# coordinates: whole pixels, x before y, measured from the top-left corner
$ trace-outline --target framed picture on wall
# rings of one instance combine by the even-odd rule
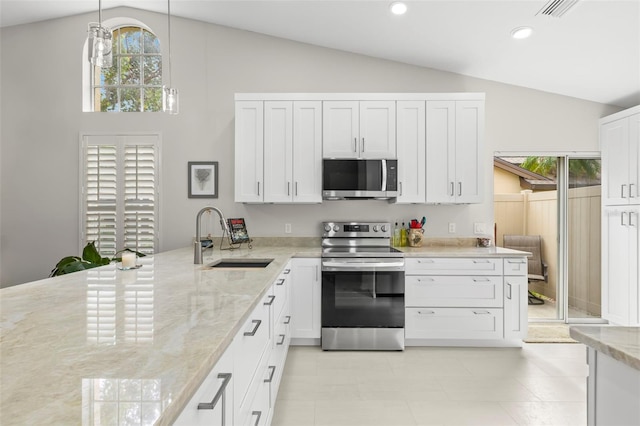
[[[188,162],[188,198],[218,198],[218,162]]]

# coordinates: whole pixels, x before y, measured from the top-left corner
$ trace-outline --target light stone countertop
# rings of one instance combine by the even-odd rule
[[[405,258],[416,257],[505,257],[520,257],[525,256],[530,257],[531,253],[493,246],[489,247],[461,246],[439,246],[428,245],[421,247],[396,247],[405,254]]]
[[[255,270],[205,270],[202,265],[193,265],[193,249],[188,247],[138,259],[141,269],[120,271],[117,264],[0,289],[0,424],[128,424],[139,420],[143,424],[169,424],[174,421],[231,341],[252,310],[292,257],[320,257],[319,239],[292,246],[283,239],[258,239],[251,250],[245,247],[232,251],[204,251],[204,265],[222,257],[266,257],[275,259],[267,268]],[[522,252],[492,247],[486,248],[453,246],[402,247],[407,257],[428,256],[522,256]]]
[[[570,336],[574,339],[627,365],[637,370],[640,370],[640,327],[602,326],[588,326],[570,326]]]

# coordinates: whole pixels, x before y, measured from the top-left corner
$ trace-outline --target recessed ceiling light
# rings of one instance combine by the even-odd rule
[[[405,3],[399,2],[395,2],[390,5],[390,9],[393,14],[398,15],[403,15],[407,10],[407,6]]]
[[[524,39],[530,37],[533,31],[534,30],[530,27],[525,26],[521,27],[515,28],[511,31],[511,34],[512,38],[517,39]]]

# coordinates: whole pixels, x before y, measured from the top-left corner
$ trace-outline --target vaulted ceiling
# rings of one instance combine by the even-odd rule
[[[393,1],[367,0],[334,1],[328,0],[257,1],[171,0],[172,15],[199,20],[302,42],[481,78],[623,107],[640,104],[640,0],[579,0],[560,18],[539,13],[549,0],[428,0],[406,1],[408,12],[401,16],[391,14],[388,7]],[[4,27],[88,12],[97,12],[98,1],[80,0],[0,0],[0,25]],[[147,0],[102,0],[103,9],[127,6],[166,14],[167,1]],[[517,41],[510,36],[511,30],[521,26],[533,27],[532,37]]]

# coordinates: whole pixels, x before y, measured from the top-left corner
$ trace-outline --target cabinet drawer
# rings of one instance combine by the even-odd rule
[[[503,268],[502,259],[484,258],[405,258],[405,269],[407,275],[422,275],[426,274],[445,275],[502,275]]]
[[[277,318],[281,315],[283,307],[286,305],[288,299],[291,273],[291,269],[289,265],[287,265],[276,281],[274,283],[272,289],[273,294],[275,298],[273,302],[273,313],[275,318]]]
[[[245,400],[238,406],[234,420],[234,425],[259,426],[266,425],[270,413],[269,398],[269,384],[267,381],[269,374],[268,362],[271,351],[267,350],[261,358],[254,376],[249,386]]]
[[[406,276],[405,285],[405,304],[409,307],[420,307],[424,306],[437,307],[503,307],[503,278],[499,276],[436,276]]]
[[[234,391],[234,396],[236,404],[240,404],[244,399],[250,383],[256,371],[259,362],[270,338],[270,323],[269,312],[270,306],[265,304],[270,300],[272,295],[266,295],[256,307],[251,314],[239,332],[236,336],[234,341],[236,353],[236,357],[234,370],[235,374]]]
[[[503,261],[504,275],[528,275],[528,263],[527,258],[523,257],[521,258],[505,258]]]
[[[468,308],[406,308],[405,338],[410,339],[503,339],[503,309]]]

